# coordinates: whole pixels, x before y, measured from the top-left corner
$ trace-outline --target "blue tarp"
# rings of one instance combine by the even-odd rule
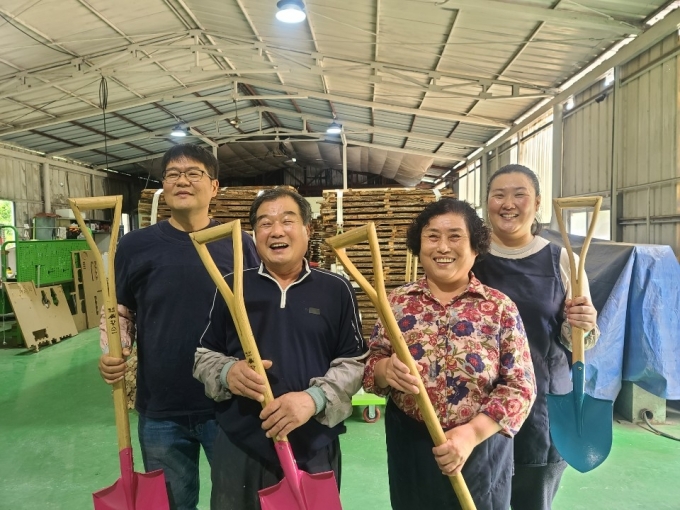
[[[593,396],[614,401],[621,387],[621,380],[633,382],[653,394],[665,399],[680,400],[680,265],[670,247],[654,245],[634,245],[593,240],[587,255],[586,266],[593,302],[598,311],[598,325],[601,331],[600,340],[593,349],[586,351],[586,392]],[[559,232],[547,230],[541,234],[558,245],[563,245]],[[582,237],[570,236],[571,246],[578,255],[583,241]]]

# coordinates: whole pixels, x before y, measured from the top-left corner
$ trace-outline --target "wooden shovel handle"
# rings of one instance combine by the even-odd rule
[[[438,446],[448,441],[434,409],[416,365],[389,305],[384,282],[384,276],[377,232],[373,222],[369,222],[366,226],[351,230],[337,236],[326,239],[345,269],[366,293],[376,309],[380,320],[387,330],[391,345],[400,360],[408,367],[410,372],[416,378],[419,393],[414,396],[427,428],[435,445]],[[350,260],[345,251],[345,247],[368,240],[371,254],[375,280],[375,289]],[[450,477],[451,482],[463,510],[475,510],[475,505],[462,475],[458,474]]]
[[[240,219],[232,222],[191,233],[190,237],[204,265],[226,302],[235,325],[246,360],[250,367],[264,378],[266,388],[262,404],[263,408],[274,399],[273,395],[248,318],[243,297],[243,256]],[[219,270],[206,246],[207,243],[219,240],[228,237],[232,237],[234,258],[234,274],[233,293]],[[285,437],[277,439],[285,441]]]
[[[98,278],[101,285],[104,302],[109,351],[109,355],[116,358],[123,358],[116,294],[114,262],[122,211],[122,195],[112,196],[74,198],[68,200],[70,207],[94,257],[98,270]],[[104,209],[113,209],[113,221],[111,226],[108,253],[108,271],[104,264],[102,256],[89,230],[86,225],[81,211]],[[130,432],[126,398],[125,382],[124,378],[113,384],[113,398],[119,451],[131,447]]]
[[[570,269],[570,278],[572,290],[572,298],[583,296],[583,281],[586,256],[593,236],[602,201],[601,195],[591,197],[557,198],[553,200],[553,205],[564,244],[568,254]],[[564,209],[584,208],[593,206],[593,212],[590,225],[581,250],[578,269],[575,264],[575,259],[564,222],[562,213]],[[572,327],[572,363],[585,362],[584,347],[584,331],[580,328]]]

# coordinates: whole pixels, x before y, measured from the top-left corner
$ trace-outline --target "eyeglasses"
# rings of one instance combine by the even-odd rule
[[[163,173],[162,177],[165,182],[171,183],[175,183],[180,179],[181,175],[185,175],[186,178],[191,182],[197,182],[201,180],[204,174],[208,174],[205,171],[197,169],[190,169],[192,170],[182,171],[171,170]]]

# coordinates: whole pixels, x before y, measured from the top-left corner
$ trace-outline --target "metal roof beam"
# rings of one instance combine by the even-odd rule
[[[347,142],[348,146],[352,146],[352,145],[379,149],[394,152],[429,157],[438,160],[454,161],[455,162],[464,161],[465,157],[457,157],[441,155],[427,152],[381,145],[367,142],[356,141],[348,139]],[[329,142],[338,143],[338,141],[327,137],[325,141]]]
[[[456,157],[432,154],[427,152],[387,146],[365,142],[348,140],[348,145],[360,146],[365,147],[379,149],[392,152],[429,157],[438,160],[458,162],[466,159],[463,157]],[[107,166],[101,165],[94,168],[100,170],[100,169],[116,167],[156,159],[162,157],[165,152],[160,152],[155,154],[127,160],[111,163]],[[322,141],[339,144],[338,140],[326,136]]]
[[[155,138],[153,137],[168,135],[170,129],[162,129],[119,138],[107,141],[106,144],[110,147],[115,145]],[[188,123],[181,123],[183,127],[189,129],[193,127],[221,120],[227,120],[233,117],[231,113],[218,116],[211,116]],[[105,142],[99,142],[91,144],[85,145],[80,147],[67,149],[48,154],[47,156],[62,155],[96,149],[104,147]],[[258,111],[258,107],[251,107],[246,109],[242,110],[242,114],[247,114]],[[107,113],[111,113],[110,109],[107,109]]]
[[[677,30],[680,23],[680,7],[667,15],[664,19],[636,38],[630,43],[623,47],[616,53],[580,79],[567,88],[523,120],[515,125],[491,144],[487,144],[482,152],[496,149],[517,133],[528,126],[548,111],[552,109],[554,105],[567,101],[569,97],[582,91],[598,80],[614,67],[624,64]],[[482,156],[477,155],[469,161],[475,161]]]
[[[175,96],[180,97],[184,95],[225,85],[224,79],[217,79],[191,87],[173,89],[147,97],[129,100],[113,103],[108,105],[106,111],[111,112],[142,106],[159,101],[172,101]],[[57,117],[53,119],[37,121],[24,124],[14,125],[12,128],[0,130],[0,136],[10,134],[51,126],[64,122],[92,117],[102,112],[96,104],[94,110],[92,108]]]
[[[552,24],[587,29],[594,29],[624,35],[639,34],[643,31],[643,26],[616,19],[610,16],[594,14],[587,12],[562,9],[556,10],[524,4],[511,3],[494,0],[447,0],[444,4],[440,4],[440,8],[448,10],[467,10],[490,14],[505,18],[505,17],[536,22],[544,21]]]
[[[427,118],[431,118],[491,127],[502,129],[510,126],[508,123],[492,119],[482,117],[468,116],[460,114],[434,110],[426,110],[415,108],[393,105],[346,97],[338,94],[329,94],[295,87],[283,86],[257,79],[239,78],[240,82],[248,83],[254,86],[267,88],[288,93],[293,93],[306,96],[310,98],[332,101],[353,106],[356,106],[397,113],[402,113],[408,115],[416,115]]]
[[[353,128],[362,132],[373,134],[381,134],[404,138],[412,138],[441,143],[446,143],[459,146],[476,148],[483,146],[478,142],[456,138],[444,137],[422,133],[405,132],[400,130],[382,127],[376,127],[362,123],[338,119],[344,128]],[[329,123],[329,119],[326,117],[305,114],[277,108],[267,107],[263,107],[259,110],[268,111],[286,117],[300,118],[306,120]]]

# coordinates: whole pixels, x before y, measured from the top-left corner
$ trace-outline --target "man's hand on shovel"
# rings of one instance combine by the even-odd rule
[[[233,394],[246,397],[260,402],[264,402],[264,394],[266,390],[266,383],[265,379],[249,366],[245,360],[240,360],[233,365],[228,371],[226,376],[229,389]],[[272,366],[272,361],[268,360],[262,360],[262,364],[265,370]]]
[[[108,354],[104,354],[100,357],[99,364],[99,370],[102,377],[107,384],[113,384],[123,379],[126,371],[126,365],[125,360],[129,357],[131,352],[129,348],[123,348],[122,353],[124,358],[119,358],[113,357]]]
[[[291,432],[311,419],[316,414],[316,408],[313,398],[306,392],[293,392],[287,393],[275,399],[266,406],[260,413],[260,417],[263,421],[262,428],[267,431],[266,436],[270,438],[287,436]]]

